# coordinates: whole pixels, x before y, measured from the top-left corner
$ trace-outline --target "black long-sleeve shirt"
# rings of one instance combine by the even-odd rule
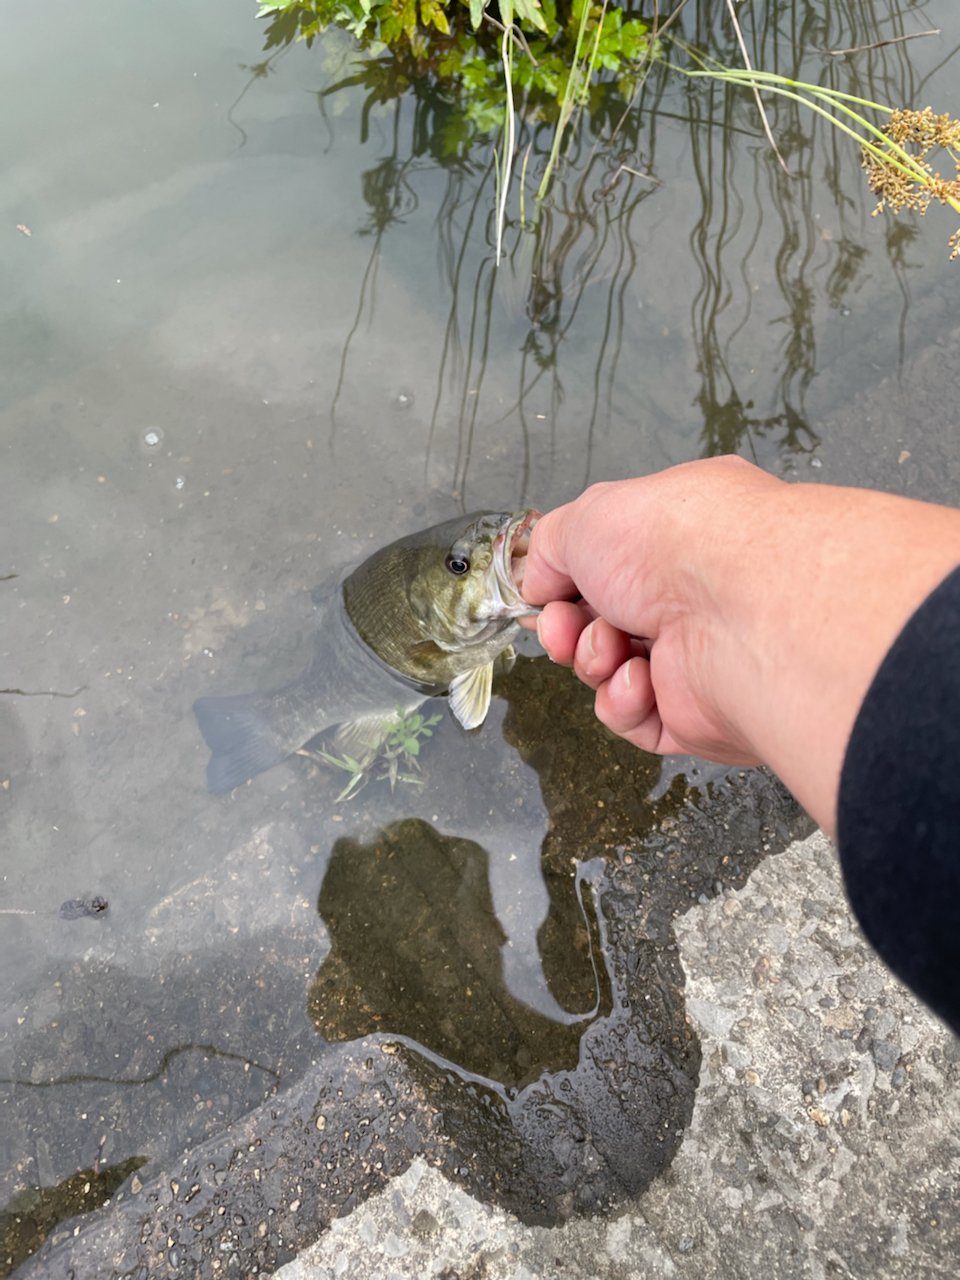
[[[886,964],[956,1031],[960,1034],[960,567],[946,578],[910,619],[882,663],[856,719],[842,769],[838,806],[838,846],[849,899],[866,935]]]

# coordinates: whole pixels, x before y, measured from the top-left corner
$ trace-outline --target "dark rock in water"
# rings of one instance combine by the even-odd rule
[[[88,900],[73,899],[63,903],[59,913],[61,917],[66,920],[76,919],[89,916],[96,916],[105,912],[108,907],[108,901],[100,895],[96,895]]]

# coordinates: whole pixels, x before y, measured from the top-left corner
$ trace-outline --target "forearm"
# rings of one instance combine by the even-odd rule
[[[853,723],[879,665],[912,613],[960,560],[960,512],[873,492],[806,485],[767,491],[755,505],[749,525],[754,552],[750,562],[730,567],[727,582],[712,581],[719,622],[714,632],[718,648],[710,663],[719,706],[758,758],[768,763],[826,830],[834,834],[840,772]],[[712,562],[719,567],[726,558],[721,552]]]

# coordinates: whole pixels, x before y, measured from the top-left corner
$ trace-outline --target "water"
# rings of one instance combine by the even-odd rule
[[[3,924],[4,1203],[20,1188],[54,1186],[89,1168],[150,1172],[302,1076],[322,1053],[316,1022],[330,1039],[367,1030],[378,1009],[335,1026],[317,1004],[344,944],[320,909],[328,866],[343,867],[392,823],[420,821],[434,843],[474,842],[462,872],[472,893],[463,937],[493,930],[479,953],[501,953],[507,993],[561,1032],[542,1060],[555,1071],[571,1064],[567,1025],[600,999],[588,948],[573,902],[553,894],[567,848],[546,845],[562,791],[549,798],[552,726],[518,756],[501,702],[476,738],[443,723],[422,789],[371,784],[352,807],[333,803],[343,781],[293,760],[222,801],[204,792],[205,751],[188,708],[196,695],[274,685],[301,667],[311,645],[308,590],[369,548],[469,507],[554,506],[590,483],[732,448],[787,476],[874,486],[954,502],[960,463],[955,424],[957,264],[946,263],[951,213],[874,219],[855,155],[803,116],[778,107],[773,120],[795,178],[781,177],[748,101],[653,78],[620,160],[581,141],[534,241],[511,206],[507,266],[493,272],[489,155],[445,168],[423,141],[424,109],[367,103],[361,87],[316,97],[348,73],[355,50],[343,34],[278,54],[261,76],[263,28],[241,0],[150,7],[61,5],[39,40],[32,14],[12,8],[3,15],[3,245],[0,509],[4,512],[3,687],[0,710]],[[954,56],[960,25],[947,0],[906,7],[899,26],[877,0],[880,34],[940,26],[943,35],[830,62],[807,50],[803,68],[896,102],[960,113]],[[664,793],[658,766],[643,766],[623,801],[618,828],[598,836],[592,777],[565,772],[572,848],[601,839],[606,856],[652,822],[644,796]],[[869,26],[836,6],[810,6],[802,44],[822,48],[858,44]],[[528,1080],[532,1063],[517,1051],[501,1064],[475,1036],[473,1065],[512,1088]],[[787,18],[753,45],[759,66],[794,68]],[[60,903],[103,893],[106,916],[62,921]],[[730,41],[691,7],[687,36]],[[665,907],[648,932],[668,945]],[[624,162],[662,185],[616,170]]]

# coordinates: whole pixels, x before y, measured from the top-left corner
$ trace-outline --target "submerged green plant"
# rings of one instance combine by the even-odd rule
[[[350,773],[350,781],[337,797],[338,803],[356,794],[371,778],[389,781],[392,792],[398,782],[423,785],[418,759],[422,739],[431,737],[435,725],[442,719],[439,713],[428,718],[418,713],[406,713],[401,705],[396,705],[396,718],[382,721],[380,738],[368,746],[359,760],[347,755],[337,756],[322,749],[314,752],[303,749],[298,753],[320,762],[324,762]]]

